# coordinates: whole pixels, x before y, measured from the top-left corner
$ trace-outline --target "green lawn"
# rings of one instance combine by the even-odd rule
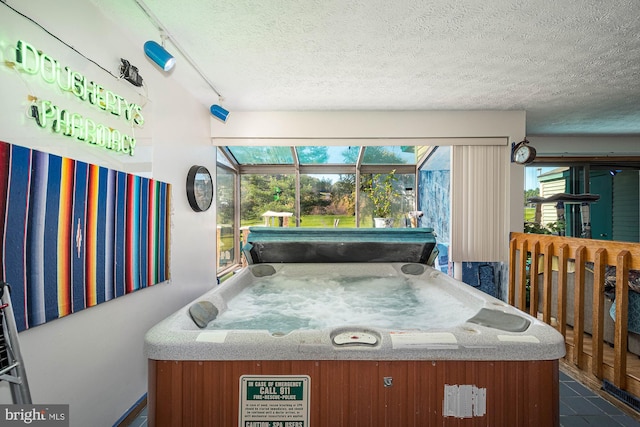
[[[524,216],[525,222],[533,222],[535,218],[535,208],[525,208],[525,214]]]
[[[343,228],[355,228],[355,216],[351,215],[305,215],[301,217],[301,227],[328,228],[334,228],[334,220],[338,219],[339,221],[338,227]],[[256,221],[243,221],[242,226],[260,226],[264,225],[264,220],[258,220]],[[289,227],[295,227],[295,218],[290,218],[289,223]]]
[[[334,227],[334,222],[337,218],[339,220],[338,227],[343,228],[355,228],[355,216],[351,215],[306,215],[301,217],[301,227],[326,227],[330,228]]]

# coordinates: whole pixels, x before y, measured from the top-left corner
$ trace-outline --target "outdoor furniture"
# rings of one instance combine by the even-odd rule
[[[293,213],[289,212],[280,212],[268,211],[262,214],[265,219],[265,226],[289,227],[289,218],[293,216]]]

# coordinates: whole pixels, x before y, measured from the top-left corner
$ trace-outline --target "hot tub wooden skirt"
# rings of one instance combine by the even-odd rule
[[[309,378],[309,393],[303,402],[308,408],[308,421],[301,427],[356,427],[495,426],[559,426],[559,373],[557,360],[543,361],[372,361],[367,360],[321,361],[163,361],[149,360],[148,418],[150,426],[167,427],[195,426],[236,427],[243,414],[242,376],[259,376],[276,377],[289,375]],[[270,421],[253,423],[246,421],[244,427],[281,425]],[[302,426],[292,422],[291,426]]]

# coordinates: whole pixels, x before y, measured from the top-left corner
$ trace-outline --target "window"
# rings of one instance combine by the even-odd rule
[[[237,263],[238,263],[239,251],[237,247],[239,240],[236,230],[235,199],[235,187],[236,173],[230,168],[225,166],[224,164],[218,163],[216,170],[216,193],[217,227],[217,271],[223,270]]]
[[[300,176],[300,208],[301,214],[300,227],[355,227],[355,174],[306,174]]]
[[[373,208],[370,201],[356,184],[357,180],[370,179],[375,175],[383,175],[395,171],[394,188],[398,197],[393,200],[391,208],[396,227],[404,227],[410,223],[409,212],[416,210],[416,164],[427,151],[427,146],[347,146],[320,145],[316,146],[237,146],[219,147],[223,157],[240,176],[240,208],[239,219],[241,228],[252,226],[349,227],[373,227]]]
[[[295,226],[295,209],[296,187],[295,176],[290,174],[276,174],[242,174],[241,179],[241,201],[240,205],[241,225],[243,227],[260,225],[286,227]]]
[[[359,211],[360,215],[359,227],[374,227],[374,218],[379,217],[387,217],[392,219],[392,226],[395,228],[401,228],[410,227],[410,220],[409,213],[416,210],[415,185],[415,174],[381,173],[361,174],[361,189],[371,186],[381,186],[387,177],[393,193],[398,195],[390,198],[383,196],[382,203],[389,202],[388,206],[389,214],[380,213],[381,207],[375,210],[373,200],[365,190],[361,192]]]

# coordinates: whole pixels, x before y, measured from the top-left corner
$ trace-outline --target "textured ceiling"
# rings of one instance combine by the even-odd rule
[[[640,134],[640,0],[561,0],[410,0],[241,0],[225,1],[203,0],[143,0],[145,4],[224,97],[224,108],[234,111],[285,110],[527,110],[527,135],[560,134]],[[135,0],[91,0],[141,47],[147,39],[160,40],[159,34]],[[178,54],[178,64],[172,75],[208,106],[218,97]]]

